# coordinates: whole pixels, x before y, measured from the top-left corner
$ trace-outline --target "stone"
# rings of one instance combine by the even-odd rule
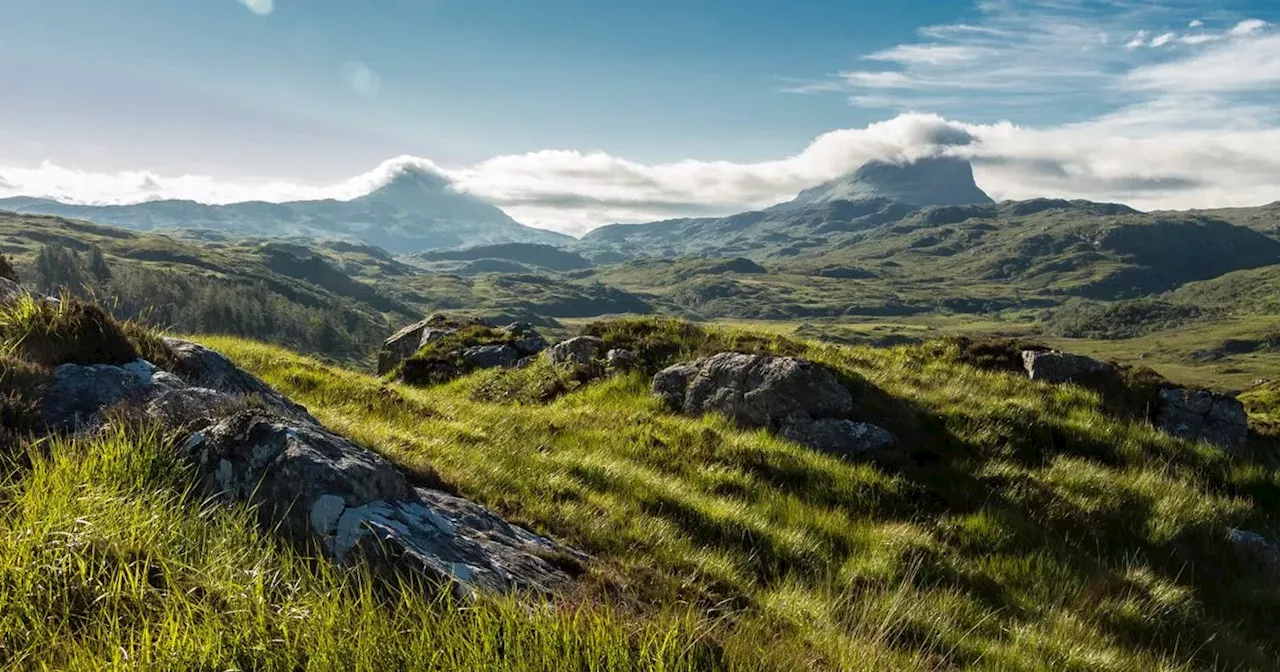
[[[637,365],[637,357],[632,351],[624,349],[610,349],[606,354],[605,359],[606,367],[613,370],[627,370],[633,368]]]
[[[6,278],[0,277],[0,303],[7,303],[19,298],[27,294],[26,290],[18,283]]]
[[[152,395],[162,391],[177,389],[186,385],[178,376],[159,370],[148,362],[139,359],[122,366],[102,364],[95,365],[63,364],[55,369],[52,382],[45,391],[41,403],[43,424],[51,431],[78,431],[100,420],[104,411],[122,403],[145,403]]]
[[[815,418],[847,416],[853,409],[852,396],[829,370],[802,359],[728,352],[701,359],[691,364],[680,364],[661,371],[654,378],[653,391],[668,402],[669,407],[693,415],[718,411],[745,426],[762,427],[774,426],[797,414]]]
[[[380,376],[391,371],[405,359],[410,357],[427,344],[438,340],[462,327],[476,325],[493,326],[477,318],[453,316],[437,313],[415,323],[403,327],[386,340],[378,354],[378,372]]]
[[[1275,543],[1256,533],[1238,529],[1231,529],[1228,534],[1228,540],[1233,546],[1237,554],[1244,559],[1273,574],[1280,575],[1280,546]]]
[[[512,337],[512,345],[518,352],[522,356],[536,355],[546,349],[548,345],[544,337],[540,334],[529,323],[517,322],[511,324],[504,328]]]
[[[1105,364],[1089,357],[1065,352],[1048,350],[1025,350],[1021,353],[1025,369],[1030,379],[1054,383],[1071,382],[1104,372],[1108,368]]]
[[[166,337],[165,341],[176,357],[175,373],[192,386],[203,387],[236,397],[253,396],[265,406],[281,416],[313,424],[320,424],[303,406],[294,402],[278,392],[261,380],[237,367],[223,355],[191,342]]]
[[[896,441],[890,432],[873,424],[848,419],[854,410],[853,397],[830,370],[803,359],[727,352],[694,361],[674,365],[659,372],[653,379],[652,390],[670,409],[692,415],[714,412],[723,414],[741,426],[766,428],[786,438],[819,450],[850,457],[881,451],[894,446]]]
[[[1248,418],[1243,403],[1231,396],[1200,390],[1173,388],[1161,390],[1159,394],[1159,405],[1155,417],[1155,424],[1168,434],[1190,440],[1203,440],[1230,452],[1240,450],[1248,440]]]
[[[822,451],[849,457],[853,457],[880,452],[893,447],[896,443],[895,437],[888,431],[874,424],[863,422],[857,422],[847,419],[826,418],[806,422],[784,423],[779,433],[786,438]]]
[[[229,500],[254,504],[264,528],[279,530],[298,543],[316,542],[335,561],[346,564],[364,561],[383,571],[451,583],[460,596],[469,596],[479,589],[552,591],[573,581],[564,568],[587,560],[584,555],[512,524],[480,505],[437,490],[411,487],[404,475],[383,457],[319,426],[278,418],[253,409],[234,414],[193,435],[185,448],[206,491]]]
[[[146,405],[144,412],[147,417],[168,428],[193,430],[205,427],[221,418],[236,407],[238,398],[208,388],[200,387],[187,387],[183,388],[167,390],[154,396]]]
[[[507,345],[482,345],[467,348],[462,351],[461,357],[469,369],[479,369],[501,367],[513,367],[520,358],[520,354],[515,347]]]
[[[604,346],[602,339],[591,336],[580,336],[560,342],[550,348],[550,358],[553,365],[570,367],[578,370],[595,368],[596,360]]]

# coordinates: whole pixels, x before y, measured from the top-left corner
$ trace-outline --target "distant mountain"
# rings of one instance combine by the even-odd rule
[[[408,166],[379,189],[350,201],[326,200],[279,203],[245,202],[222,205],[208,205],[186,200],[159,200],[130,205],[96,206],[67,204],[52,200],[24,197],[0,199],[0,210],[78,218],[138,230],[179,229],[207,229],[273,237],[299,236],[355,241],[378,246],[400,255],[430,249],[444,249],[513,242],[564,245],[573,240],[569,236],[522,225],[491,204],[453,189],[443,177],[422,169]]]
[[[679,219],[645,224],[618,224],[601,227],[585,235],[573,248],[592,258],[613,258],[617,256],[680,256],[687,255],[728,256],[741,255],[758,257],[768,252],[792,247],[817,247],[834,236],[861,231],[897,221],[925,207],[989,206],[995,202],[975,184],[971,165],[965,159],[931,158],[903,164],[872,160],[848,175],[802,191],[794,200],[763,210],[736,214],[727,217]]]
[[[952,158],[930,158],[902,164],[876,160],[866,163],[852,173],[803,191],[793,201],[776,207],[785,211],[838,200],[853,201],[882,199],[917,206],[938,206],[986,204],[995,202],[975,184],[971,164],[967,160]]]
[[[474,272],[523,272],[519,269],[537,268],[555,271],[572,271],[591,267],[591,262],[580,255],[551,245],[528,243],[505,243],[453,250],[421,252],[410,257],[428,267],[445,267],[440,270],[455,270],[451,267],[479,269]],[[504,264],[487,263],[476,264],[474,262],[508,262]]]

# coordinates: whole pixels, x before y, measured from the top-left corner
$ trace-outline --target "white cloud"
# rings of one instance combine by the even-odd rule
[[[973,46],[929,44],[913,44],[911,45],[901,45],[871,54],[865,57],[874,60],[888,61],[909,64],[922,63],[935,65],[961,63],[974,60],[990,53],[990,49]]]
[[[1188,25],[1189,28],[1200,28],[1204,26],[1203,20],[1196,19],[1189,22]]]
[[[1147,31],[1143,30],[1139,30],[1132,38],[1132,39],[1125,44],[1125,49],[1133,49],[1141,47],[1146,44]]]
[[[918,82],[904,73],[892,71],[881,71],[877,72],[865,71],[846,71],[840,73],[840,77],[850,84],[872,88],[911,88],[917,86]]]
[[[1229,32],[1230,35],[1240,37],[1254,35],[1270,25],[1265,21],[1257,19],[1249,19],[1238,22]]]
[[[377,96],[381,89],[382,82],[380,76],[364,63],[357,61],[351,61],[343,64],[340,71],[343,80],[355,91],[362,96],[369,97]]]
[[[1129,71],[1121,81],[1122,86],[1137,90],[1185,93],[1190,92],[1264,92],[1280,84],[1280,34],[1250,34],[1252,36],[1233,39],[1184,59],[1137,67]]]
[[[257,15],[264,16],[271,14],[274,9],[274,0],[239,0],[240,3]]]
[[[1161,47],[1173,41],[1177,36],[1177,34],[1172,32],[1167,32],[1152,39],[1150,46],[1153,47]]]

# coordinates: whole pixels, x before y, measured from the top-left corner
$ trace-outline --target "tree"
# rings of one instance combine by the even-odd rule
[[[104,285],[110,281],[112,277],[110,268],[103,252],[97,245],[93,245],[90,251],[88,266],[88,270],[90,274],[100,285]]]
[[[83,261],[77,253],[56,243],[45,244],[37,258],[36,270],[44,290],[50,292],[65,290],[75,293],[81,291],[85,284]]]

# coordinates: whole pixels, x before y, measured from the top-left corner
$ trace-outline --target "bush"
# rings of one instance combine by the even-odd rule
[[[16,271],[3,253],[0,253],[0,278],[6,279],[15,282],[21,282]]]

